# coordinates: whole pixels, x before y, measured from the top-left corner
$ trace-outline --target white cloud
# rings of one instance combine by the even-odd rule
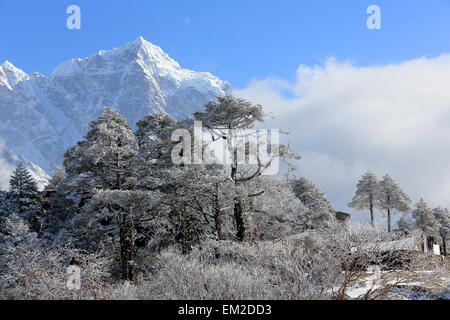
[[[235,90],[234,94],[263,105],[266,111],[274,115],[276,119],[268,121],[267,127],[287,129],[291,133],[289,139],[294,150],[302,154],[299,171],[320,186],[328,195],[338,210],[350,211],[346,205],[352,199],[357,181],[368,168],[381,176],[388,172],[416,202],[421,196],[432,205],[450,206],[450,54],[431,59],[423,58],[398,64],[369,67],[357,67],[347,62],[341,63],[331,59],[323,66],[299,66],[296,83],[291,84],[284,80],[271,78],[253,82],[245,89]],[[353,217],[359,220],[366,219],[367,213],[359,213]],[[293,98],[286,98],[285,92],[289,92]]]

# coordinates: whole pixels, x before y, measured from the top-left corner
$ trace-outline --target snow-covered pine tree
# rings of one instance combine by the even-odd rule
[[[429,208],[426,202],[422,198],[417,204],[416,202],[415,208],[412,212],[412,216],[414,223],[415,228],[422,230],[426,236],[436,238],[438,235],[439,230],[438,229],[438,223],[434,215],[433,210]]]
[[[172,169],[170,173],[170,182],[176,187],[172,192],[168,193],[172,206],[176,211],[178,215],[172,215],[176,229],[176,235],[177,239],[182,245],[183,252],[188,253],[194,245],[207,238],[220,238],[220,230],[222,226],[222,222],[218,222],[217,218],[221,219],[222,207],[224,202],[220,195],[216,198],[216,187],[223,188],[224,173],[215,166],[210,167],[203,165],[198,165],[192,164]],[[214,199],[221,202],[215,203]]]
[[[179,127],[176,119],[167,114],[161,113],[157,113],[153,115],[148,115],[138,122],[137,125],[136,137],[141,152],[147,160],[159,159],[157,160],[163,159],[166,163],[170,162],[170,157],[172,149],[171,146],[175,145],[175,143],[171,141],[171,136],[174,130],[175,130]]]
[[[122,280],[137,282],[137,263],[138,247],[136,243],[141,243],[141,247],[155,248],[167,237],[165,233],[170,232],[166,216],[163,211],[156,212],[154,207],[159,204],[162,197],[155,193],[150,191],[126,190],[98,190],[83,209],[83,214],[76,215],[72,220],[73,234],[81,248],[93,252],[104,249],[110,256],[114,256],[120,260],[120,272]]]
[[[236,187],[243,181],[247,181],[261,175],[266,164],[260,165],[252,174],[245,176],[239,173],[239,169],[237,157],[238,151],[238,146],[232,144],[234,138],[239,138],[234,136],[238,130],[245,130],[252,129],[256,122],[263,122],[265,117],[263,109],[261,105],[255,105],[243,99],[239,99],[231,96],[225,97],[217,97],[218,101],[212,101],[205,106],[205,110],[194,113],[194,117],[197,121],[201,121],[204,128],[209,130],[214,140],[221,139],[226,140],[228,151],[231,155],[232,159],[231,170],[231,178],[234,182]],[[245,224],[241,199],[236,195],[234,201],[234,215],[237,231],[236,238],[243,242],[245,236]]]
[[[9,182],[10,186],[8,196],[9,212],[16,212],[20,217],[24,218],[29,225],[31,232],[38,232],[40,228],[40,216],[42,209],[42,198],[35,181],[29,172],[23,164],[19,163],[12,175]]]
[[[64,241],[64,236],[68,234],[68,223],[71,217],[76,213],[77,207],[74,200],[69,198],[67,194],[69,189],[65,175],[61,168],[62,167],[55,167],[55,172],[43,192],[44,196],[43,203],[43,216],[41,224],[41,229],[40,236],[53,243],[55,240],[59,240],[54,245],[58,246],[62,245],[61,241]]]
[[[247,238],[253,241],[258,241],[282,239],[295,234],[301,233],[304,229],[302,222],[304,216],[308,210],[295,195],[291,186],[291,181],[283,179],[277,176],[260,176],[249,183],[245,182],[239,186],[238,195],[242,198],[244,215],[248,229],[248,233]]]
[[[379,204],[380,208],[387,211],[388,225],[388,232],[391,232],[391,214],[394,209],[400,212],[408,212],[411,207],[411,201],[408,195],[402,191],[402,190],[390,175],[386,174],[380,182],[378,190],[379,198]]]
[[[247,101],[231,96],[218,97],[216,101],[212,101],[205,106],[205,110],[194,113],[195,120],[202,122],[202,126],[211,134],[213,141],[224,140],[227,151],[231,157],[230,174],[230,178],[234,182],[236,190],[242,182],[249,182],[260,176],[268,169],[275,158],[280,158],[285,159],[289,158],[300,159],[300,157],[289,151],[288,147],[281,145],[276,146],[269,141],[257,142],[256,146],[252,143],[248,142],[243,146],[235,142],[249,136],[249,130],[253,129],[256,123],[260,123],[264,121],[265,115],[261,105],[254,105]],[[246,228],[243,213],[243,202],[237,193],[234,198],[234,206],[233,213],[237,229],[236,238],[240,241],[244,241]],[[239,164],[238,155],[242,153],[241,147],[245,147],[245,154],[248,159],[253,158],[257,159],[257,165]],[[271,158],[262,160],[257,150],[264,148],[270,147],[273,153]],[[258,191],[255,195],[261,194]]]
[[[160,113],[153,115],[147,115],[136,124],[138,128],[135,134],[138,144],[140,153],[139,162],[139,172],[138,187],[145,190],[160,191],[162,192],[171,190],[171,186],[168,182],[168,176],[169,172],[174,166],[171,157],[171,153],[175,143],[171,141],[172,134],[176,129],[180,127],[177,121],[169,115]]]
[[[405,214],[397,221],[397,226],[399,231],[404,232],[402,233],[407,234],[412,231],[414,227],[413,225],[413,221]]]
[[[178,142],[173,142],[171,138],[173,133],[176,129],[183,128],[189,131],[191,136],[191,144],[194,140],[193,136],[192,123],[188,121],[178,123],[175,119],[165,114],[146,115],[138,124],[138,128],[136,132],[141,154],[141,172],[138,186],[142,189],[161,192],[166,195],[165,202],[169,202],[171,209],[169,215],[175,227],[176,237],[182,245],[183,252],[189,252],[192,245],[204,237],[211,235],[210,229],[214,220],[215,230],[219,239],[223,236],[221,228],[222,219],[220,205],[221,201],[218,190],[222,188],[227,182],[223,166],[212,164],[185,164],[175,165],[172,160],[172,150]],[[210,214],[214,210],[214,218]],[[199,148],[206,148],[202,144]]]
[[[0,215],[0,280],[2,283],[2,291],[5,289],[4,284],[13,285],[4,279],[9,277],[9,270],[15,258],[20,259],[23,254],[24,249],[29,251],[38,250],[40,249],[40,242],[35,232],[31,232],[27,222],[23,217],[19,216],[18,212],[12,211],[5,215]]]
[[[438,233],[442,241],[443,248],[443,252],[446,257],[447,253],[447,241],[450,235],[450,213],[448,209],[446,208],[439,207],[434,209],[433,210],[434,216],[438,223]]]
[[[294,193],[307,209],[302,213],[301,222],[307,229],[314,229],[333,226],[336,222],[336,212],[331,205],[327,198],[326,194],[322,191],[314,184],[305,177],[302,177],[293,181],[293,189]]]
[[[97,190],[108,190],[121,191],[133,189],[136,185],[137,165],[139,150],[135,135],[127,121],[111,108],[105,108],[98,120],[90,123],[91,128],[84,139],[66,152],[64,163],[65,170],[74,190],[82,198],[78,206],[82,206],[94,196]],[[89,224],[98,226],[99,220],[112,228],[119,228],[120,255],[124,280],[136,281],[135,264],[135,248],[133,234],[134,233],[131,213],[128,209],[133,205],[129,202],[128,206],[120,207],[120,219],[113,220],[103,219],[102,215],[97,217],[91,216],[85,220],[86,210],[80,210],[79,215],[74,217],[74,221],[91,221],[86,226],[85,232],[97,233],[89,228]]]
[[[83,141],[78,142],[77,145],[68,150],[65,155],[64,166],[69,179],[75,179],[78,186],[85,185],[86,192],[95,188],[107,190],[119,190],[132,189],[136,181],[136,163],[139,152],[138,146],[135,135],[125,118],[121,117],[116,111],[111,108],[105,108],[98,120],[90,123],[91,128]]]
[[[370,217],[372,226],[374,226],[374,208],[379,207],[379,196],[378,189],[379,181],[376,175],[370,171],[367,171],[357,183],[357,189],[354,196],[352,200],[348,205],[351,208],[358,210],[362,210],[369,209],[370,213]]]

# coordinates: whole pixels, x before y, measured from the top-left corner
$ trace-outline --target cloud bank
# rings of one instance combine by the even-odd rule
[[[309,178],[326,192],[336,209],[353,213],[353,221],[367,221],[368,214],[352,212],[346,205],[352,199],[358,179],[369,169],[375,172],[380,178],[388,172],[415,202],[422,197],[433,206],[450,206],[450,55],[443,55],[436,58],[423,58],[390,65],[366,67],[358,67],[349,62],[338,62],[331,58],[324,66],[300,66],[297,71],[297,79],[295,83],[273,78],[254,81],[246,88],[234,91],[235,95],[263,105],[264,109],[275,117],[264,126],[275,128],[284,128],[290,132],[288,139],[293,149],[302,155],[298,174]]]

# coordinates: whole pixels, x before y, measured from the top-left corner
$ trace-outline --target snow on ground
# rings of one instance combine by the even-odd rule
[[[390,299],[426,299],[432,297],[435,299],[450,299],[450,275],[449,270],[444,268],[443,270],[429,271],[384,271],[366,272],[346,290],[346,295],[352,299],[359,299],[364,297],[369,291],[373,292],[377,290],[380,291],[389,288],[383,298]]]

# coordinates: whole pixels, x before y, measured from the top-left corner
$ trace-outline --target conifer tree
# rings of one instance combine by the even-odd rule
[[[80,207],[90,200],[97,191],[108,190],[121,191],[133,189],[136,184],[136,166],[139,150],[135,135],[127,121],[111,108],[105,108],[98,120],[90,123],[91,128],[83,141],[79,142],[65,154],[64,166],[69,180],[71,180],[78,194],[84,198],[80,203]],[[134,226],[130,221],[133,219],[131,210],[132,202],[127,202],[126,198],[133,195],[125,193],[123,197],[116,196],[125,202],[118,210],[111,209],[115,212],[119,212],[119,219],[105,219],[102,215],[86,218],[87,210],[80,210],[80,216],[74,218],[75,221],[83,221],[100,226],[97,221],[107,225],[114,229],[118,226],[119,232],[120,254],[122,265],[122,273],[125,280],[136,280],[135,267],[135,248],[133,234],[135,233]],[[95,233],[95,230],[88,230],[85,231]],[[105,206],[111,201],[106,201]]]
[[[438,235],[439,230],[438,229],[438,223],[434,215],[433,210],[429,208],[426,202],[422,198],[417,204],[416,202],[415,208],[412,212],[412,217],[414,221],[414,226],[418,229],[423,231],[426,236],[436,238]]]
[[[379,183],[378,179],[376,175],[370,171],[367,171],[362,177],[359,181],[357,185],[357,189],[354,196],[352,200],[348,205],[351,208],[358,210],[362,210],[369,209],[370,213],[370,220],[373,227],[374,225],[374,208],[379,208],[379,194],[378,189]]]
[[[75,213],[77,209],[74,200],[68,197],[69,188],[67,182],[65,174],[60,167],[56,167],[55,172],[44,190],[43,215],[41,226],[41,236],[47,240],[53,242],[58,238],[68,233],[68,225],[69,221]],[[55,245],[61,245],[61,243],[55,243]],[[65,239],[60,239],[57,241],[62,241]]]
[[[290,152],[287,146],[281,145],[275,145],[268,141],[252,143],[248,142],[243,145],[235,142],[249,136],[249,130],[252,130],[256,124],[264,121],[265,115],[261,105],[255,105],[243,99],[236,98],[232,96],[218,97],[216,101],[212,101],[205,106],[205,110],[194,113],[195,120],[202,122],[202,126],[211,134],[213,141],[221,140],[225,141],[226,148],[231,158],[230,173],[230,177],[234,184],[237,191],[240,184],[251,181],[256,178],[260,177],[270,167],[272,162],[275,158],[282,159],[293,158],[299,161],[300,157]],[[237,231],[236,238],[240,241],[244,241],[246,228],[243,212],[243,199],[236,194],[234,198],[234,217]],[[240,164],[238,156],[243,153],[245,148],[245,156],[249,159],[253,157],[257,160],[257,165]],[[271,148],[272,156],[268,159],[261,159],[258,150],[265,148]],[[255,195],[261,194],[256,192]]]
[[[176,129],[185,128],[190,137],[192,148],[194,139],[190,121],[178,122],[168,115],[164,114],[147,115],[137,124],[138,128],[136,135],[141,153],[140,164],[140,177],[138,185],[141,189],[161,192],[165,194],[166,203],[170,203],[170,209],[168,213],[173,223],[176,233],[175,238],[182,244],[183,252],[188,253],[192,245],[201,239],[211,235],[212,221],[214,220],[218,238],[222,238],[219,198],[217,188],[226,181],[223,168],[219,165],[213,164],[208,165],[202,164],[183,163],[176,166],[172,160],[172,152],[177,142],[172,141],[172,135]],[[210,216],[214,210],[214,219]],[[200,144],[199,148],[207,147]]]
[[[438,207],[433,210],[434,215],[437,222],[438,233],[442,241],[443,248],[443,252],[446,257],[447,254],[447,241],[449,237],[450,233],[450,213],[448,209],[446,208]]]
[[[19,163],[13,173],[9,182],[10,186],[8,194],[9,204],[9,212],[16,212],[18,215],[26,220],[32,232],[38,232],[40,228],[40,216],[42,208],[41,203],[41,195],[34,180],[29,172],[23,164]]]
[[[400,212],[409,212],[411,205],[411,200],[395,182],[390,175],[387,174],[379,184],[378,192],[380,204],[379,202],[379,207],[387,211],[388,225],[388,232],[391,232],[391,214],[394,209]]]
[[[98,120],[90,123],[91,128],[83,141],[77,143],[77,145],[68,150],[65,155],[64,166],[69,179],[77,179],[78,185],[85,183],[87,189],[122,190],[132,188],[135,182],[135,166],[137,157],[139,152],[137,142],[133,132],[127,121],[111,108],[105,108]]]
[[[303,177],[293,182],[293,189],[294,193],[307,209],[302,215],[302,222],[307,228],[312,229],[323,227],[332,226],[336,221],[336,213],[327,199],[326,194],[322,191],[314,184],[306,178]]]
[[[397,221],[398,230],[401,231],[406,234],[413,230],[413,223],[411,219],[405,214]]]

